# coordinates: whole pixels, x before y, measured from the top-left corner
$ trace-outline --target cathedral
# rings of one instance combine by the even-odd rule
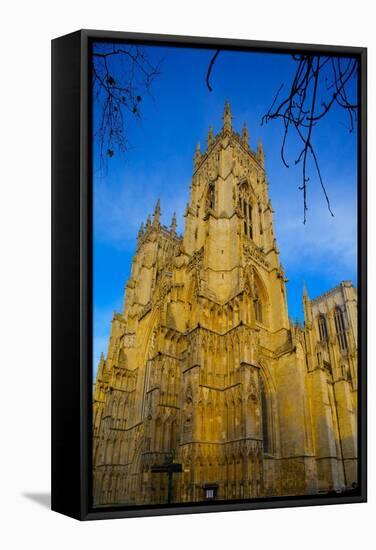
[[[303,292],[304,325],[292,322],[288,317],[285,274],[279,258],[261,141],[255,150],[251,149],[246,125],[239,134],[233,127],[229,102],[225,104],[222,129],[216,136],[210,127],[205,152],[196,146],[189,202],[186,207],[184,235],[178,235],[175,215],[169,228],[161,223],[161,208],[158,200],[154,214],[139,230],[130,278],[126,285],[123,311],[113,316],[107,354],[100,359],[93,394],[93,497],[95,506],[182,503],[295,495],[309,495],[349,491],[357,485],[357,292],[351,281],[341,281],[338,286],[311,301],[305,288]]]

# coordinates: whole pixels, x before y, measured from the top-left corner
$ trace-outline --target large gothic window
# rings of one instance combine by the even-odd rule
[[[262,303],[258,292],[256,288],[255,293],[254,303],[255,317],[256,321],[261,323],[263,322],[262,309]]]
[[[253,237],[253,230],[252,205],[250,197],[248,188],[246,184],[243,184],[240,189],[240,193],[239,202],[240,209],[244,217],[244,222],[243,227],[245,235],[252,239]]]
[[[215,186],[214,182],[210,182],[208,192],[208,202],[207,200],[208,208],[215,210],[216,205],[215,196]]]
[[[326,320],[324,315],[322,314],[321,313],[318,320],[319,332],[321,342],[326,342],[328,339],[328,334]]]
[[[268,420],[268,409],[266,392],[264,382],[260,375],[260,391],[262,415],[262,425],[263,445],[263,449],[265,453],[270,452],[269,437]]]
[[[344,317],[343,313],[340,307],[336,307],[335,309],[334,316],[336,331],[338,340],[341,350],[346,351],[347,349],[347,339],[345,326]]]

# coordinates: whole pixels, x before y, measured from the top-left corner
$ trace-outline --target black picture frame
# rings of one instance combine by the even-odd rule
[[[367,48],[177,36],[90,30],[81,30],[52,40],[52,510],[82,520],[195,513],[364,502],[367,498],[367,189]],[[95,40],[108,40],[150,44],[286,53],[303,52],[356,56],[359,60],[359,89],[360,107],[358,121],[358,264],[359,281],[358,292],[360,306],[358,315],[359,337],[359,486],[356,494],[262,498],[252,501],[204,502],[206,503],[139,506],[131,508],[110,507],[94,509],[91,504],[91,484],[92,348],[92,249],[91,128],[89,69],[90,43]]]

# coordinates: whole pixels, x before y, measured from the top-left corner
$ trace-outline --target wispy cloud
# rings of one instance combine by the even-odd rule
[[[185,205],[188,199],[189,175],[185,175],[175,168],[178,160],[167,165],[157,165],[141,173],[129,173],[125,172],[118,177],[116,184],[107,185],[105,181],[96,184],[94,196],[95,224],[95,237],[102,242],[107,242],[117,247],[128,250],[134,248],[136,235],[141,223],[146,221],[147,215],[153,213],[157,199],[161,199],[162,223],[169,225],[174,212],[176,212],[178,223],[178,230],[183,231]]]
[[[339,280],[343,277],[343,273],[356,273],[357,251],[357,226],[356,203],[355,197],[350,194],[336,192],[333,197],[332,204],[335,216],[330,216],[322,197],[313,197],[309,205],[308,220],[305,226],[302,222],[302,205],[297,201],[293,202],[281,198],[278,202],[278,214],[276,214],[276,226],[277,238],[282,260],[287,270],[292,272],[304,270],[309,274],[314,273],[332,275],[338,274]]]

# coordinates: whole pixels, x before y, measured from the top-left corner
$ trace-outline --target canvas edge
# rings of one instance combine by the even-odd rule
[[[80,379],[74,395],[79,394],[79,415],[75,414],[75,421],[71,425],[72,433],[79,433],[79,498],[72,496],[72,507],[60,505],[52,488],[52,509],[80,520],[87,520],[215,512],[336,504],[367,502],[367,461],[366,350],[367,340],[366,329],[367,270],[366,255],[367,229],[366,159],[367,119],[367,48],[246,40],[194,37],[106,31],[82,30],[51,41],[52,43],[79,36],[80,74],[79,120],[80,147],[74,154],[79,156],[79,175],[73,168],[73,160],[67,159],[68,164],[72,166],[72,181],[80,181],[79,249],[80,253],[79,269],[80,293],[79,307],[80,313]],[[359,324],[361,328],[360,345],[360,355],[362,367],[360,371],[360,413],[359,417],[360,437],[360,495],[343,497],[337,496],[308,498],[304,497],[274,498],[249,502],[188,505],[124,509],[93,509],[91,505],[91,385],[92,380],[91,371],[92,284],[91,279],[91,231],[90,114],[88,78],[89,42],[100,39],[133,41],[137,42],[170,45],[213,47],[284,52],[307,51],[360,57],[360,69],[359,88],[361,100],[361,113],[359,117],[359,147],[358,151],[359,171],[358,233],[360,254],[358,258],[360,302]],[[56,486],[58,476],[67,482],[66,487],[73,487],[60,458],[56,463],[56,447],[52,479],[52,487]],[[53,448],[56,443],[57,431],[68,427],[60,421],[56,422],[58,403],[53,401]],[[52,387],[56,390],[57,374],[53,367]],[[71,363],[68,372],[74,380],[77,373]],[[56,181],[56,168],[53,154],[52,179]],[[77,411],[77,403],[70,402],[71,411]],[[53,211],[59,208],[53,195]],[[52,243],[53,249],[57,241],[53,234]],[[52,127],[54,133],[54,112]],[[52,360],[54,366],[54,352]],[[53,308],[55,303],[53,295]]]

